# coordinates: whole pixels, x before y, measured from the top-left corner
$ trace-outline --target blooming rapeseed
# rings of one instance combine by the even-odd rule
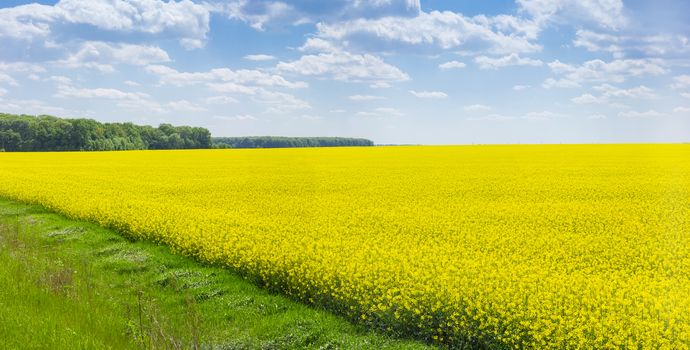
[[[370,326],[447,345],[467,344],[516,348],[627,348],[682,349],[690,346],[690,145],[547,145],[533,146],[397,147],[245,150],[151,151],[96,153],[0,153],[0,196],[40,204],[72,217],[93,221],[135,237],[160,242],[205,261],[224,264],[260,281],[268,287],[312,303],[325,305]]]

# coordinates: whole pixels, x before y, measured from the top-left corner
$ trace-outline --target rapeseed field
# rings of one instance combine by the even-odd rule
[[[0,197],[40,204],[71,217],[93,221],[136,238],[156,241],[204,261],[226,265],[270,288],[315,305],[324,306],[374,328],[451,347],[482,346],[505,348],[617,348],[690,349],[690,145],[527,145],[523,146],[468,146],[107,152],[79,153],[0,153]]]

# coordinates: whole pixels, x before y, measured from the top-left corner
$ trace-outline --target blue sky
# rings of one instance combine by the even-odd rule
[[[690,142],[690,3],[684,0],[636,1],[604,0],[427,1],[412,0],[254,1],[66,0],[33,2],[3,1],[0,7],[0,112],[95,118],[101,121],[129,121],[141,124],[173,123],[208,127],[215,136],[267,135],[367,137],[379,143],[417,144],[649,142]]]

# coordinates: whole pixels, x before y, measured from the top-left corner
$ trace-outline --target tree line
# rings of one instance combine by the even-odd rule
[[[253,136],[249,137],[216,137],[212,138],[213,142],[215,148],[281,148],[304,147],[332,147],[355,146],[374,146],[374,142],[368,139],[356,138],[330,137],[292,137],[270,136]]]
[[[99,151],[122,150],[167,149],[185,149],[212,148],[211,134],[207,129],[199,127],[181,126],[173,126],[169,124],[162,124],[157,127],[136,125],[132,123],[103,123],[90,119],[64,119],[47,115],[34,116],[28,115],[17,115],[0,113],[0,150],[9,151]]]
[[[102,123],[92,119],[65,119],[47,115],[32,116],[0,113],[0,151],[22,151],[26,152],[37,151],[100,151],[123,150],[168,149],[240,148],[267,148],[373,146],[373,141],[360,138],[326,137],[291,137],[269,136],[234,137],[212,137],[208,130],[200,127],[180,126],[161,124],[157,127],[136,125],[132,123]]]

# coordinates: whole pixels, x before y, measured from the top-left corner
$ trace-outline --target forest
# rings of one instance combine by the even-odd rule
[[[374,141],[358,138],[326,137],[292,137],[270,136],[229,137],[211,137],[210,131],[202,127],[176,126],[161,123],[158,127],[136,125],[130,122],[122,123],[102,123],[92,119],[67,119],[46,115],[32,116],[0,113],[0,151],[16,152],[47,151],[88,151],[184,149],[229,148],[276,148],[309,147],[368,146],[374,146]]]
[[[9,151],[97,151],[163,149],[196,149],[212,147],[211,134],[207,129],[199,127],[181,126],[175,126],[168,124],[162,124],[157,127],[136,125],[132,123],[103,123],[90,119],[65,119],[47,115],[32,116],[28,115],[17,115],[0,113],[0,150]]]

